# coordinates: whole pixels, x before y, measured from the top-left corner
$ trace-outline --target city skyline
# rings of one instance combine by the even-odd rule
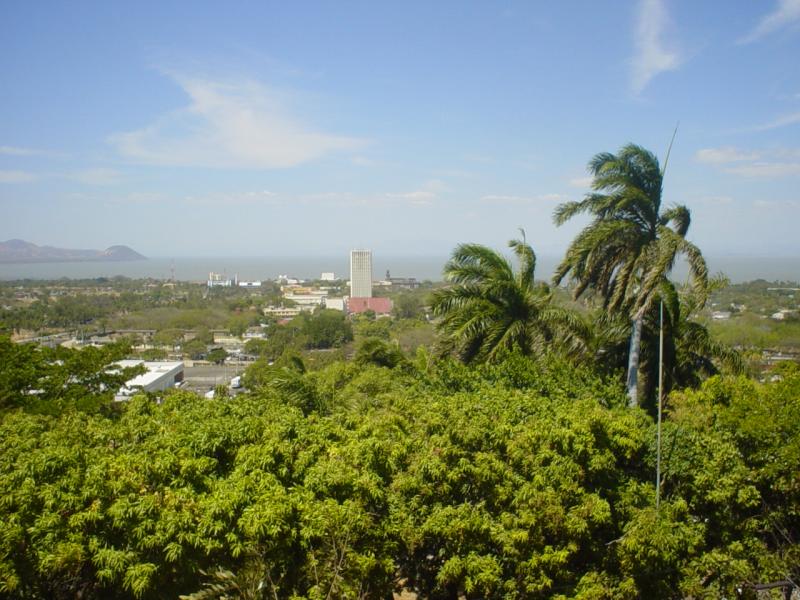
[[[132,6],[8,3],[0,7],[0,72],[6,85],[0,104],[0,240],[20,238],[39,244],[78,248],[125,244],[148,256],[335,256],[357,245],[391,255],[445,256],[461,241],[500,247],[522,226],[539,255],[559,256],[582,223],[554,227],[551,212],[562,201],[580,199],[588,190],[587,162],[595,154],[635,141],[663,158],[676,123],[680,122],[665,181],[664,202],[686,204],[694,216],[689,237],[709,255],[797,256],[800,246],[794,223],[800,220],[800,146],[797,135],[800,124],[800,0],[692,3],[687,0],[639,0],[633,3],[476,4],[328,5],[194,5],[191,9],[146,2]]]

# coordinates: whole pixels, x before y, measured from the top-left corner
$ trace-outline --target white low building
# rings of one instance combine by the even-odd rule
[[[139,375],[128,381],[118,392],[115,397],[116,401],[128,400],[132,396],[141,391],[146,392],[152,392],[161,391],[173,388],[175,384],[184,381],[184,362],[176,362],[146,361],[131,359],[133,360],[122,360],[115,363],[122,368],[127,368],[142,365],[148,370],[143,374]]]
[[[326,301],[327,292],[322,293],[296,294],[287,293],[283,295],[284,299],[289,300],[302,307],[309,307],[324,306]]]
[[[342,297],[328,297],[325,301],[325,308],[329,309],[338,310],[344,312],[345,308],[345,299]]]
[[[277,318],[291,318],[300,314],[303,309],[299,307],[265,307],[262,312],[265,316]]]

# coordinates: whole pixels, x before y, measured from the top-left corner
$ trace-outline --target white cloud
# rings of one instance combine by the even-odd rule
[[[477,163],[487,164],[491,164],[495,162],[494,157],[488,155],[476,154],[471,154],[464,156],[464,160]]]
[[[451,190],[450,186],[449,186],[443,181],[439,179],[433,179],[427,181],[421,186],[423,190],[431,192],[438,195],[438,194],[447,192]]]
[[[739,40],[739,43],[744,44],[753,42],[765,36],[794,23],[800,22],[800,0],[778,0],[777,7],[770,13],[764,16],[750,33]]]
[[[698,150],[695,155],[695,160],[702,163],[715,164],[723,164],[732,162],[756,160],[759,158],[759,154],[755,152],[743,152],[732,146],[726,146],[717,148],[709,148]]]
[[[569,199],[567,196],[561,194],[555,193],[550,193],[548,194],[544,194],[537,197],[537,200],[541,201],[550,202],[563,202]]]
[[[778,148],[765,151],[744,151],[728,146],[729,147],[712,148],[699,150],[695,155],[695,159],[700,162],[719,166],[725,173],[752,178],[776,178],[800,174],[800,150],[788,148]]]
[[[266,190],[260,191],[211,193],[198,195],[187,195],[180,199],[182,203],[189,206],[208,207],[247,206],[270,205],[284,204],[284,200],[280,199],[276,193]]]
[[[23,156],[28,156],[40,153],[33,149],[10,146],[0,146],[0,155]]]
[[[191,99],[189,105],[179,110],[166,114],[145,128],[111,136],[110,140],[123,156],[137,162],[156,165],[222,168],[255,168],[268,169],[293,167],[337,151],[352,150],[365,146],[363,140],[317,132],[290,115],[274,93],[264,86],[254,82],[226,83],[204,79],[176,78],[177,82]]]
[[[391,200],[402,200],[407,201],[412,204],[419,205],[429,204],[441,194],[450,191],[450,187],[444,182],[437,179],[433,179],[422,184],[419,189],[408,192],[392,193],[385,193],[384,197]]]
[[[466,170],[462,169],[438,169],[432,172],[439,176],[453,178],[471,178],[476,175],[471,171]]]
[[[569,180],[569,185],[573,187],[579,188],[586,189],[591,187],[593,181],[593,177],[589,176],[579,177],[573,178]]]
[[[666,48],[663,39],[663,32],[669,23],[669,18],[662,0],[641,0],[639,5],[634,35],[636,54],[632,60],[631,87],[634,94],[639,95],[651,80],[661,72],[677,69],[681,63],[681,58],[676,50]]]
[[[774,178],[788,176],[800,175],[800,162],[762,162],[764,161],[724,168],[724,171],[731,174],[754,178]]]
[[[783,127],[800,123],[800,112],[796,112],[789,114],[783,115],[772,121],[752,128],[751,131],[764,131]]]
[[[698,202],[713,205],[728,205],[733,203],[733,198],[729,196],[722,195],[718,196],[707,196],[701,197],[697,199]]]
[[[784,208],[788,207],[795,208],[800,206],[800,202],[792,200],[785,201],[781,200],[768,200],[761,199],[753,201],[753,206],[757,208]]]
[[[31,172],[23,171],[4,170],[0,172],[0,183],[8,184],[19,183],[24,183],[33,181],[37,179],[37,176]]]
[[[99,185],[99,186],[120,184],[122,180],[122,175],[118,170],[103,168],[93,168],[71,173],[68,177],[72,180],[89,185]]]
[[[397,200],[406,200],[413,204],[428,204],[437,197],[436,193],[426,190],[416,190],[411,192],[399,193],[386,193],[385,196],[390,199]]]
[[[568,200],[568,197],[561,194],[552,193],[535,196],[503,195],[491,194],[480,197],[480,201],[495,203],[507,203],[518,204],[522,203],[527,204],[532,203],[563,202]]]

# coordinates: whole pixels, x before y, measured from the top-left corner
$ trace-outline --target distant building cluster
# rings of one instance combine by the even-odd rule
[[[208,288],[219,287],[231,287],[235,285],[234,280],[229,279],[223,274],[215,273],[210,271],[207,283]]]
[[[373,280],[373,266],[371,249],[355,249],[350,252],[350,296],[331,296],[331,291],[337,289],[336,285],[327,287],[319,284],[339,281],[335,273],[331,271],[321,273],[319,281],[308,283],[298,278],[280,274],[277,279],[284,302],[279,306],[270,306],[263,309],[264,315],[280,320],[290,319],[306,311],[312,311],[318,308],[324,308],[342,311],[348,314],[359,314],[370,311],[379,316],[391,314],[392,304],[390,298],[374,297],[374,289],[415,289],[420,285],[414,277],[392,277],[388,269],[384,280]],[[207,281],[208,288],[221,287],[233,287],[258,288],[262,287],[262,281],[241,281],[236,273],[231,279],[225,274],[210,272]]]
[[[262,281],[248,281],[242,280],[240,281],[236,273],[232,279],[227,278],[225,274],[210,272],[207,282],[207,287],[211,288],[216,287],[234,287],[257,288],[262,286]]]
[[[390,288],[394,290],[399,289],[405,289],[412,290],[418,288],[420,284],[414,277],[391,277],[390,271],[387,269],[385,279],[374,282],[374,285],[379,287]]]
[[[387,280],[374,282],[372,272],[372,251],[363,249],[357,249],[350,252],[350,278],[349,282],[350,296],[331,296],[331,290],[337,290],[336,286],[319,285],[319,282],[327,283],[339,281],[334,272],[322,272],[318,283],[308,283],[296,278],[285,275],[279,276],[278,280],[281,284],[281,293],[285,304],[263,308],[264,315],[281,320],[290,319],[304,312],[322,308],[337,310],[350,314],[360,314],[371,310],[378,316],[391,314],[392,302],[389,298],[373,297],[373,286],[413,289],[419,285],[414,278],[391,278],[387,270]]]

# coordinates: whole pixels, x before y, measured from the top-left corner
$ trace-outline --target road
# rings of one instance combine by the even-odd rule
[[[198,366],[185,367],[184,372],[185,389],[203,393],[214,388],[217,385],[229,385],[230,381],[233,377],[242,373],[245,369],[245,365],[196,365]]]

